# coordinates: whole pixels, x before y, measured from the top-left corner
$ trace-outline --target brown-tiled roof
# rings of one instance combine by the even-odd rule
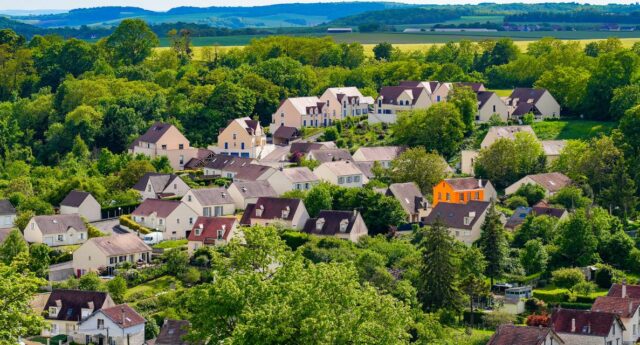
[[[101,312],[115,323],[118,327],[123,328],[127,328],[142,324],[146,322],[146,320],[132,308],[125,304],[121,304],[108,308],[102,309]]]
[[[401,153],[405,151],[405,147],[399,146],[379,146],[375,147],[361,147],[355,152],[359,152],[365,158],[361,161],[390,161],[398,157]]]
[[[421,87],[399,86],[385,86],[380,89],[380,96],[383,97],[382,103],[387,104],[392,104],[397,105],[397,99],[403,92],[408,91],[412,94],[412,104],[415,104],[421,92],[425,89]]]
[[[165,123],[156,122],[142,135],[135,142],[141,142],[156,143],[173,125]]]
[[[56,307],[60,309],[56,317],[48,316],[45,318],[54,320],[77,321],[81,321],[81,315],[82,307],[86,309],[90,308],[90,303],[93,303],[93,311],[101,309],[107,299],[108,294],[105,292],[57,289],[52,291],[44,307],[44,311],[48,313],[49,307]],[[60,301],[61,305],[57,305],[56,301]]]
[[[226,189],[222,187],[218,187],[214,188],[191,189],[191,191],[200,204],[204,206],[213,205],[232,204],[233,202]]]
[[[633,316],[640,305],[640,299],[616,297],[602,296],[597,298],[591,308],[592,311],[598,311],[605,312],[614,313],[623,318],[629,318]]]
[[[565,175],[559,172],[553,172],[549,173],[544,173],[532,175],[528,175],[529,178],[547,190],[552,193],[556,192],[562,188],[567,186],[573,183],[571,179]]]
[[[66,232],[69,228],[73,228],[78,231],[85,232],[87,229],[84,222],[78,214],[69,214],[67,215],[48,215],[36,216],[32,218],[36,223],[41,232],[46,235],[49,234],[61,234]]]
[[[155,345],[186,345],[189,343],[183,339],[188,333],[190,326],[189,321],[185,320],[165,320],[165,322],[161,328],[158,336],[155,341]]]
[[[543,327],[518,326],[506,324],[504,325],[500,325],[487,344],[488,345],[542,345],[550,333],[554,333],[554,331],[549,328]],[[559,338],[555,333],[551,335],[556,337],[556,342]],[[559,344],[564,344],[563,340],[560,340]]]
[[[150,181],[155,193],[160,193],[177,178],[180,178],[174,174],[150,173],[146,173],[132,188],[139,191],[144,191],[149,181]]]
[[[284,126],[284,125],[277,128],[273,135],[274,138],[279,138],[288,139],[290,140],[296,138],[300,136],[298,129],[294,127]]]
[[[445,179],[446,183],[450,185],[453,189],[457,191],[466,190],[470,190],[483,189],[487,185],[487,180],[483,180],[470,177],[464,178],[457,178]]]
[[[78,207],[84,202],[86,198],[90,196],[91,194],[87,192],[75,190],[72,190],[64,199],[60,204],[61,206]]]
[[[250,219],[275,219],[292,220],[298,208],[302,206],[302,201],[299,199],[268,197],[259,197],[255,204],[248,204],[243,215],[241,222],[242,225],[251,225]],[[289,212],[287,217],[283,219],[283,212],[288,206]],[[260,216],[258,216],[256,211],[260,209],[264,210]]]
[[[343,220],[347,220],[348,224],[344,233],[350,233],[360,212],[354,211],[321,210],[316,218],[311,218],[307,220],[302,231],[310,234],[332,236],[336,234],[341,233],[340,228],[340,224]],[[317,228],[318,220],[323,220],[321,229]]]
[[[191,241],[201,241],[207,243],[214,243],[217,238],[217,230],[224,230],[223,238],[228,241],[234,226],[237,221],[236,217],[207,217],[199,216],[195,222],[192,230],[189,235],[188,240]],[[202,228],[200,235],[196,235],[196,230]]]
[[[127,255],[137,253],[149,252],[153,249],[143,242],[136,234],[130,233],[127,234],[114,234],[110,236],[98,237],[91,238],[86,242],[91,242],[95,244],[98,249],[108,256],[123,255]]]
[[[636,299],[636,298],[640,299],[640,285],[628,285],[627,283],[626,288],[626,297],[632,298]],[[614,297],[622,297],[622,285],[618,284],[613,284],[609,290],[607,296]]]
[[[611,328],[615,322],[620,322],[620,326],[624,329],[624,327],[615,313],[599,312],[585,310],[563,309],[555,309],[552,315],[551,320],[553,330],[559,333],[569,333],[589,335],[605,337],[609,334]],[[575,330],[572,331],[573,320],[575,320]]]
[[[13,206],[9,200],[0,200],[0,215],[12,215],[16,214],[16,210]]]
[[[309,152],[309,156],[313,156],[313,158],[321,163],[334,161],[345,160],[352,160],[352,157],[349,151],[345,149],[321,149],[319,150],[313,150]]]
[[[424,219],[424,223],[430,225],[435,223],[439,218],[448,228],[463,229],[472,229],[475,224],[481,216],[487,210],[491,202],[472,200],[465,204],[461,204],[441,202],[434,207],[428,216]],[[465,217],[468,217],[471,212],[475,212],[475,216],[471,220],[468,225],[465,225]]]
[[[267,197],[274,197],[278,195],[268,181],[264,180],[258,181],[234,181],[232,185],[234,185],[242,195],[244,198]]]
[[[165,218],[171,214],[181,203],[180,201],[167,200],[153,199],[145,199],[132,213],[132,215],[141,216],[148,216],[155,212],[159,218]]]
[[[422,203],[426,203],[426,199],[425,199],[417,185],[413,182],[408,182],[406,183],[395,183],[390,185],[388,189],[388,194],[396,198],[400,203],[405,211],[409,214],[413,214],[423,207]]]

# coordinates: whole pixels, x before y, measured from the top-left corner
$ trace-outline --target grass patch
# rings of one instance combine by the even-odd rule
[[[492,90],[488,90],[494,92],[500,97],[506,97],[510,96],[513,90],[511,89],[496,89]]]
[[[578,139],[587,139],[598,136],[602,134],[607,135],[617,126],[617,122],[610,122],[583,120],[562,120],[558,121],[545,121],[537,122],[532,125],[534,131],[540,140],[555,140]]]
[[[175,278],[171,276],[163,276],[158,278],[139,285],[129,289],[127,291],[125,294],[125,301],[130,302],[134,302],[141,297],[144,298],[150,297],[160,292],[171,290],[173,285],[176,289],[177,288],[181,287],[181,283]]]
[[[494,332],[493,330],[473,329],[471,335],[472,336],[467,335],[464,328],[455,328],[451,333],[456,344],[467,345],[483,345],[487,343]]]
[[[304,139],[308,138],[314,135],[324,132],[324,128],[316,127],[304,127],[303,131],[303,135],[302,135]]]
[[[187,239],[181,239],[179,240],[167,240],[157,244],[153,246],[153,248],[160,249],[172,249],[182,247],[187,245],[188,241]]]

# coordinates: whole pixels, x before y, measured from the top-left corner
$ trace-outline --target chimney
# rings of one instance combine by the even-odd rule
[[[121,323],[123,326],[124,328],[126,318],[125,317],[125,309],[123,306],[121,309]]]
[[[621,296],[622,298],[626,298],[627,297],[626,290],[626,280],[623,280],[622,283],[621,292]]]
[[[478,179],[478,188],[482,188],[482,180],[480,179]]]
[[[355,208],[353,211],[353,216],[356,217],[357,215],[357,211]]]
[[[573,334],[576,330],[576,325],[575,320],[576,322],[575,318],[572,318],[571,325],[571,331]]]
[[[631,301],[629,303],[629,314],[632,315],[633,309],[633,305]]]

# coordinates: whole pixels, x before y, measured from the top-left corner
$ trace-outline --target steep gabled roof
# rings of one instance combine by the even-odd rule
[[[47,316],[46,318],[52,320],[80,321],[83,308],[88,309],[92,307],[94,311],[101,309],[108,297],[107,292],[72,290],[60,289],[56,289],[51,292],[43,310],[48,313],[49,307],[53,307],[60,308],[56,317]]]
[[[339,176],[351,175],[362,174],[358,167],[354,162],[347,160],[341,161],[333,161],[322,163],[316,170],[321,167],[325,167],[333,173],[334,175]]]
[[[467,177],[463,178],[457,178],[445,179],[444,181],[451,186],[454,190],[458,191],[467,190],[476,190],[485,188],[487,184],[487,180],[477,179],[473,177]]]
[[[483,83],[475,82],[458,82],[453,84],[454,87],[467,87],[471,89],[473,91],[477,93],[480,92],[484,92],[485,88]]]
[[[490,91],[480,91],[476,93],[478,102],[478,109],[482,109],[484,106],[491,98],[495,93]]]
[[[291,182],[295,183],[306,182],[317,181],[318,177],[307,167],[294,167],[290,168],[286,168],[282,169],[282,172]]]
[[[131,327],[142,324],[146,322],[146,320],[132,308],[126,304],[121,304],[108,308],[102,309],[101,312],[120,328],[122,329]]]
[[[9,200],[0,200],[0,215],[14,215],[16,214],[16,210],[13,206]]]
[[[321,163],[334,161],[345,160],[352,160],[352,157],[349,151],[345,149],[321,149],[319,150],[313,150],[309,152],[309,155],[314,157],[313,158]]]
[[[509,97],[511,99],[515,99],[515,98],[519,99],[519,103],[537,103],[547,90],[545,89],[521,88],[515,88]]]
[[[258,181],[234,181],[232,185],[236,187],[239,192],[241,193],[244,198],[269,197],[276,197],[278,194],[273,188],[268,181],[264,180],[260,180]]]
[[[153,199],[146,199],[130,214],[137,216],[148,216],[155,212],[159,218],[165,218],[169,216],[175,209],[181,205],[180,201],[169,200]]]
[[[92,242],[101,251],[107,256],[126,255],[137,253],[148,252],[153,249],[146,244],[136,234],[130,233],[126,234],[115,234],[108,236],[90,238],[87,242]]]
[[[447,228],[465,229],[469,230],[472,229],[480,217],[490,206],[490,202],[482,201],[472,200],[464,204],[450,203],[442,202],[438,203],[432,210],[430,214],[425,218],[424,223],[430,225],[435,223],[439,219]],[[471,213],[476,213],[471,220],[470,218],[468,224],[465,224],[465,218],[469,217]]]
[[[311,218],[307,220],[302,232],[318,235],[332,236],[341,233],[350,233],[357,219],[359,212],[355,210],[351,211],[321,210],[316,218]],[[343,221],[347,221],[347,225],[345,231],[341,232],[340,230],[340,226]],[[318,228],[318,224],[320,224],[321,228]],[[319,219],[321,223],[318,223]]]
[[[320,99],[319,98],[315,96],[310,96],[312,97],[300,97],[288,98],[288,100],[294,107],[299,114],[307,114],[307,107],[317,107],[317,103],[320,103]]]
[[[553,336],[560,342],[557,344],[565,344],[560,338],[552,329],[545,327],[519,326],[504,324],[505,325],[500,325],[487,344],[488,345],[543,345],[546,339],[549,335],[549,333],[553,333]]]
[[[146,173],[132,188],[139,191],[145,191],[147,185],[149,181],[150,181],[155,193],[160,193],[177,178],[180,178],[174,174],[150,173]]]
[[[278,127],[274,133],[273,132],[273,137],[276,138],[281,138],[290,140],[296,138],[300,136],[300,134],[297,128],[281,125],[283,126]]]
[[[237,171],[243,167],[251,164],[255,159],[240,157],[236,157],[228,155],[217,155],[209,161],[205,166],[206,167],[211,169],[220,170]]]
[[[413,182],[409,182],[405,183],[395,183],[390,185],[388,189],[388,194],[390,194],[398,200],[405,211],[409,214],[416,213],[419,209],[423,207],[421,204],[426,203],[426,199],[425,199],[417,185]]]
[[[626,289],[626,296],[630,298],[636,298],[640,299],[640,285],[630,285],[626,284],[625,291]],[[607,296],[614,297],[622,297],[622,285],[617,283],[612,285],[608,292]]]
[[[640,299],[616,297],[602,296],[597,298],[591,308],[592,311],[608,312],[616,314],[620,317],[625,318],[629,318],[633,316],[640,305]]]
[[[275,219],[292,220],[298,208],[303,205],[300,199],[269,197],[259,197],[255,204],[248,204],[241,221],[241,225],[251,225],[250,219],[264,219],[268,220]],[[283,217],[283,211],[288,210],[288,214],[287,217]],[[259,216],[257,210],[262,210],[262,212]]]
[[[557,218],[561,218],[567,211],[566,210],[562,208],[552,207],[548,205],[545,201],[540,201],[532,207],[532,211],[536,216],[545,215]]]
[[[271,170],[275,170],[271,167],[262,165],[254,164],[249,164],[237,170],[234,179],[239,180],[250,181],[254,181],[256,180]]]
[[[60,215],[49,215],[35,216],[32,218],[38,226],[40,230],[44,235],[65,233],[69,228],[73,228],[84,233],[87,229],[85,224],[78,214],[70,214],[64,215],[58,214]]]
[[[170,124],[159,122],[155,122],[147,131],[136,140],[136,142],[142,142],[155,143],[162,138],[165,133],[174,126]]]
[[[78,207],[84,202],[86,198],[90,196],[91,194],[87,192],[75,190],[72,190],[64,199],[60,204],[60,206]]]
[[[361,147],[356,151],[356,155],[359,152],[364,158],[360,161],[390,161],[398,157],[407,148],[400,146],[378,146],[376,147]]]
[[[600,312],[585,310],[563,309],[555,309],[551,318],[552,328],[559,333],[567,333],[598,336],[602,337],[606,337],[609,333],[614,322],[618,322],[624,331],[624,326],[616,314],[607,312]],[[572,329],[575,322],[575,329]]]
[[[160,330],[159,334],[155,341],[155,345],[185,345],[189,343],[183,339],[188,333],[190,326],[189,321],[185,320],[173,320],[167,319],[164,323]]]
[[[228,241],[234,226],[237,222],[236,217],[207,217],[200,216],[196,220],[188,238],[189,241],[199,241],[207,243],[214,243],[217,238],[217,230],[224,230],[223,239]],[[196,229],[202,229],[200,235],[196,235]]]
[[[221,187],[217,187],[214,188],[191,189],[191,191],[200,204],[204,206],[209,205],[215,205],[230,204],[234,202],[227,192],[225,188]]]
[[[380,97],[383,97],[382,103],[387,104],[397,104],[397,99],[400,95],[406,91],[409,92],[412,97],[411,103],[414,104],[416,103],[420,95],[425,89],[422,87],[395,86],[394,86],[385,86],[380,89]]]

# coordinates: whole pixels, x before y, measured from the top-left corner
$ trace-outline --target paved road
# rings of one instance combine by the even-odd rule
[[[108,234],[125,234],[129,232],[119,227],[119,219],[115,218],[117,219],[109,219],[91,223],[92,225],[96,227],[101,231]]]

